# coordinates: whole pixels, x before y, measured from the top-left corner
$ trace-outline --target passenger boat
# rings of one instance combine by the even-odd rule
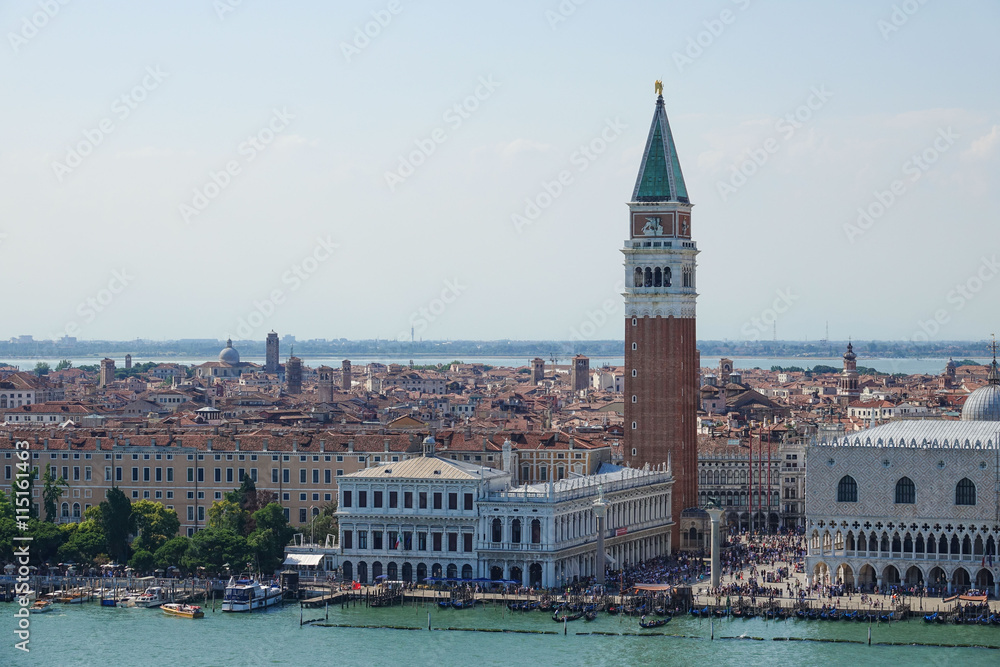
[[[266,584],[250,579],[239,579],[231,578],[226,586],[222,608],[222,612],[249,612],[256,609],[262,609],[277,604],[283,597],[283,590],[276,584]]]
[[[163,612],[169,615],[177,616],[187,618],[204,618],[204,612],[200,606],[174,603],[165,603],[160,607]]]
[[[135,606],[149,608],[153,608],[158,607],[164,603],[168,602],[167,591],[161,587],[156,586],[149,587],[140,595],[135,600]]]
[[[658,619],[647,621],[645,615],[640,620],[639,624],[641,628],[646,629],[650,629],[665,626],[672,618],[666,618]]]
[[[29,611],[31,613],[44,613],[50,611],[52,606],[52,601],[47,599],[37,599],[30,608]]]

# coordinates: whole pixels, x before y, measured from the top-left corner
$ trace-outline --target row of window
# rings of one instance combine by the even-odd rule
[[[414,535],[413,531],[371,531],[371,549],[378,551],[384,550],[389,551],[399,550],[408,551],[427,551],[429,545],[431,551],[442,551],[457,552],[459,548],[459,538],[461,534],[462,552],[472,553],[474,537],[473,533],[439,532],[418,532]],[[342,549],[354,549],[355,536],[357,543],[356,549],[365,550],[369,549],[369,531],[342,530]],[[442,548],[447,544],[447,549]]]
[[[909,478],[905,476],[898,480],[895,486],[894,503],[899,504],[914,504],[916,497],[915,483]],[[955,505],[965,505],[969,506],[977,504],[975,484],[967,478],[963,478],[955,486]],[[837,489],[837,502],[858,502],[858,486],[856,480],[851,475],[845,475],[840,479]]]
[[[371,491],[371,508],[383,508],[383,503],[387,499],[386,507],[390,509],[399,508],[399,491]],[[459,510],[459,493],[452,492],[447,494],[447,510]],[[365,490],[357,490],[357,508],[368,508],[369,492]],[[443,510],[444,494],[440,492],[434,492],[431,497],[434,510]],[[411,510],[414,506],[414,492],[406,490],[403,494],[403,508]],[[417,505],[419,509],[428,509],[428,492],[417,492]],[[344,490],[342,505],[345,509],[353,507],[354,493],[349,490]],[[465,493],[463,499],[463,510],[472,511],[474,507],[474,497],[472,493]]]

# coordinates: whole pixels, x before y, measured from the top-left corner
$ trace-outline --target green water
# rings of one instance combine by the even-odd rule
[[[772,641],[772,637],[835,638],[867,642],[867,623],[808,621],[719,620],[715,624],[715,641],[710,641],[710,621],[680,616],[657,631],[689,638],[577,635],[590,632],[639,633],[637,619],[601,614],[596,622],[569,622],[567,637],[562,634],[563,627],[541,612],[511,613],[505,609],[439,610],[436,606],[381,609],[330,608],[328,624],[411,626],[421,630],[402,630],[299,626],[299,610],[296,604],[249,615],[207,612],[205,619],[170,618],[158,610],[102,608],[97,604],[56,606],[50,613],[32,616],[30,654],[13,649],[14,604],[0,604],[0,627],[4,628],[0,665],[303,665],[326,664],[367,665],[630,665],[643,664],[702,665],[918,665],[959,664],[963,666],[1000,664],[1000,650],[909,646],[878,646],[878,642],[908,642],[1000,645],[1000,627],[929,626],[920,619],[873,627],[873,647],[862,644]],[[426,630],[429,611],[433,628],[497,628],[551,631],[559,634],[547,635]],[[306,619],[324,617],[323,608],[303,610]],[[762,637],[765,641],[725,638],[739,635]]]

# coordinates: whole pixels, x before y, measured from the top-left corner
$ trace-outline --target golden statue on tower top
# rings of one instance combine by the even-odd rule
[[[662,80],[656,80],[654,83],[654,88],[655,92],[658,96],[662,95],[663,89]]]

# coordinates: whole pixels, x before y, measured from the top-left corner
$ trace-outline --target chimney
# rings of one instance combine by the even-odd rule
[[[95,446],[97,451],[101,451],[101,438],[102,437],[98,436],[95,439]]]
[[[214,435],[219,435],[219,428],[218,426],[214,426],[212,429],[213,436]]]
[[[239,452],[240,450],[241,452],[241,445],[239,437],[234,439],[235,447],[235,451]]]
[[[151,438],[150,439],[150,445],[154,447],[156,446],[156,441],[155,437]]]
[[[263,440],[262,451],[268,451],[268,438],[264,437]]]
[[[325,440],[321,439],[320,442],[320,446],[319,451],[321,452],[325,452]]]
[[[384,452],[389,452],[390,450],[390,441],[387,437],[384,440]]]
[[[47,438],[46,437],[43,441],[43,449],[48,450],[49,443],[49,439]]]
[[[212,451],[213,449],[213,442],[211,438],[210,438],[208,439],[207,440],[207,451]]]
[[[571,435],[568,440],[568,449],[573,451],[574,447],[574,439]]]
[[[350,454],[354,452],[354,442],[353,438],[348,440],[347,445],[347,450]]]
[[[292,442],[292,451],[297,453],[298,449],[298,439],[293,437]]]

